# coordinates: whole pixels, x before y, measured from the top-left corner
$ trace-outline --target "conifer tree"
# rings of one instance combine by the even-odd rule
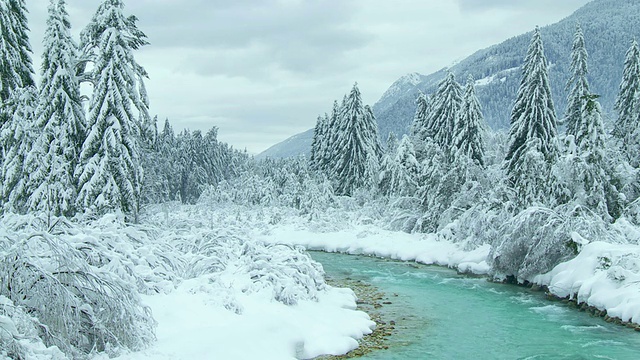
[[[522,71],[522,78],[514,107],[511,114],[511,123],[508,148],[505,160],[505,167],[509,183],[516,191],[522,204],[527,205],[543,199],[549,181],[550,165],[555,161],[558,155],[557,132],[557,121],[548,78],[548,67],[539,28],[535,28]]]
[[[23,212],[27,192],[24,167],[25,157],[33,143],[32,120],[36,97],[31,56],[31,48],[28,35],[27,12],[24,0],[0,0],[0,204],[6,210],[16,212]]]
[[[485,146],[483,134],[484,132],[484,119],[479,101],[475,93],[474,79],[470,76],[466,85],[459,117],[454,133],[453,143],[454,153],[455,157],[465,156],[476,162],[481,166],[484,166],[484,158]]]
[[[75,76],[76,56],[77,49],[70,33],[70,25],[65,0],[50,0],[49,15],[44,40],[44,47],[38,105],[35,112],[37,136],[32,150],[27,158],[26,165],[29,172],[28,186],[30,191],[29,210],[49,211],[57,216],[72,214],[75,206],[77,182],[73,176],[84,139],[85,129],[84,111],[81,104],[79,84]]]
[[[624,139],[626,135],[630,134],[637,127],[636,122],[636,118],[638,115],[638,98],[640,91],[640,51],[637,41],[633,40],[632,44],[627,52],[624,65],[623,76],[619,89],[619,93],[615,104],[615,108],[618,113],[618,118],[613,131],[613,135],[620,139]]]
[[[440,83],[437,91],[433,98],[428,121],[427,133],[433,136],[434,141],[446,152],[451,149],[454,129],[458,120],[459,113],[462,103],[462,88],[456,81],[453,72],[448,72],[446,77]]]
[[[135,25],[136,18],[123,16],[124,6],[122,0],[103,0],[91,22],[81,35],[83,48],[95,63],[92,73],[95,84],[87,120],[87,136],[80,155],[80,163],[76,171],[79,181],[79,191],[77,203],[80,208],[101,212],[120,209],[137,217],[142,179],[142,171],[138,154],[139,124],[140,115],[144,110],[139,92],[141,75],[145,71],[134,60],[133,51],[143,45],[147,44],[146,37]],[[138,107],[138,118],[133,111],[133,107]]]
[[[573,135],[575,140],[579,127],[581,127],[583,111],[586,103],[586,98],[590,93],[589,84],[587,79],[588,69],[587,61],[588,55],[585,45],[583,32],[581,26],[577,25],[572,47],[570,70],[570,77],[567,83],[566,88],[569,92],[567,100],[567,107],[564,122],[566,125],[566,131],[567,135]]]
[[[28,33],[29,29],[26,16],[28,12],[26,8],[24,0],[0,0],[0,101],[5,102],[9,99],[11,93],[17,89],[24,88],[35,85],[33,78],[34,73],[32,63],[31,54],[32,52],[29,40]]]
[[[420,169],[419,164],[416,158],[413,143],[409,137],[405,135],[402,139],[399,144],[397,142],[395,147],[390,147],[383,157],[380,168],[379,187],[381,192],[385,195],[412,196],[416,194],[418,177]]]
[[[338,152],[337,143],[339,135],[340,118],[345,100],[343,98],[343,105],[341,106],[338,101],[334,101],[331,113],[326,124],[326,131],[325,129],[326,136],[320,148],[320,154],[318,166],[320,170],[324,172],[329,178],[332,170],[332,166],[335,162],[336,156],[338,156]]]
[[[322,150],[324,145],[327,140],[327,131],[329,119],[327,115],[323,116],[318,116],[315,128],[314,129],[313,137],[311,146],[310,165],[311,169],[315,170],[319,170],[323,161],[323,157]]]
[[[4,211],[16,213],[26,213],[26,203],[30,194],[27,185],[28,175],[25,171],[25,163],[27,154],[31,151],[35,134],[33,122],[35,108],[37,104],[37,91],[35,87],[30,86],[25,88],[17,89],[12,95],[12,100],[7,112],[10,116],[4,125],[0,137],[0,141],[3,145],[3,161],[0,168],[1,203]]]
[[[384,153],[387,154],[395,154],[396,151],[398,147],[399,142],[397,137],[395,133],[393,132],[389,132],[386,142],[386,144]]]
[[[337,138],[335,144],[335,155],[332,176],[335,182],[337,194],[351,196],[356,189],[370,189],[375,185],[381,151],[377,131],[377,125],[370,107],[363,105],[360,92],[356,83],[343,105],[339,120]]]
[[[608,220],[619,217],[620,203],[620,197],[617,190],[610,182],[607,169],[605,142],[606,138],[602,117],[602,111],[596,95],[587,95],[584,99],[584,105],[582,111],[580,127],[577,129],[575,150],[564,157],[557,165],[555,171],[563,175],[557,177],[562,180],[564,192],[570,195],[572,204],[584,206],[602,218]]]
[[[423,141],[427,136],[431,136],[428,133],[429,126],[428,122],[429,100],[427,95],[421,92],[420,92],[416,100],[416,110],[413,121],[411,125],[411,135],[414,139],[415,142],[419,142]]]

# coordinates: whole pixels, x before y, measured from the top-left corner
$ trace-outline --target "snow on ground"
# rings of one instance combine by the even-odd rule
[[[579,254],[572,260],[559,264],[549,273],[535,277],[534,282],[538,284],[547,286],[552,293],[560,297],[569,297],[580,302],[584,302],[601,310],[607,310],[607,314],[612,317],[617,317],[624,321],[631,321],[635,323],[640,323],[640,246],[633,244],[614,244],[603,242],[594,242],[585,245]]]
[[[438,239],[435,235],[411,234],[380,229],[373,226],[355,226],[345,229],[336,231],[320,233],[292,224],[272,228],[257,238],[265,242],[304,246],[309,250],[318,250],[330,252],[338,252],[350,254],[363,254],[404,261],[414,261],[426,264],[431,264],[445,266],[457,269],[462,272],[469,272],[477,274],[487,274],[490,269],[486,261],[490,248],[488,244],[472,250],[465,250],[462,245]]]
[[[144,297],[145,302],[152,308],[154,316],[158,322],[157,341],[147,350],[118,357],[122,360],[165,359],[177,360],[198,359],[308,359],[324,354],[343,354],[357,347],[357,340],[370,332],[374,324],[365,313],[355,310],[355,296],[350,289],[330,288],[320,294],[318,301],[302,301],[292,307],[270,300],[271,293],[245,294],[234,294],[242,309],[241,315],[229,310],[219,304],[220,291],[208,292],[211,287],[206,276],[183,283],[172,293]]]

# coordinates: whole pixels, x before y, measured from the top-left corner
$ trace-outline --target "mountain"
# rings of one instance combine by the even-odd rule
[[[555,106],[559,118],[563,117],[566,101],[565,85],[567,81],[573,35],[578,22],[582,26],[589,55],[589,79],[592,92],[601,95],[600,100],[604,110],[610,120],[615,118],[613,107],[621,79],[625,54],[634,38],[640,38],[640,0],[594,0],[559,22],[541,29],[546,54],[550,67],[549,74]],[[508,128],[511,109],[514,102],[521,77],[520,68],[533,33],[529,32],[509,39],[497,45],[478,51],[450,68],[462,84],[470,74],[476,79],[477,92],[487,123],[494,129]],[[385,140],[391,130],[399,136],[408,132],[415,110],[415,100],[419,91],[430,95],[434,93],[439,82],[444,78],[447,68],[428,75],[414,73],[406,75],[394,82],[373,107],[378,122],[380,138]],[[299,134],[286,140],[287,156],[309,152],[311,140],[303,144]]]
[[[275,159],[280,158],[286,158],[295,157],[300,155],[304,155],[308,158],[310,157],[311,147],[313,137],[314,129],[310,129],[302,133],[297,134],[283,141],[272,146],[254,157],[259,160],[260,159],[271,158]]]
[[[601,95],[600,101],[609,119],[615,118],[613,107],[621,79],[625,54],[633,38],[640,36],[640,0],[596,0],[585,5],[570,16],[559,22],[541,29],[546,54],[550,67],[549,74],[555,106],[559,118],[563,117],[566,104],[566,95],[565,88],[569,70],[571,47],[577,22],[582,26],[589,55],[589,78],[592,92]],[[477,93],[487,122],[494,129],[508,128],[511,109],[515,99],[521,76],[520,68],[533,33],[526,33],[477,52],[450,68],[456,75],[459,82],[464,82],[469,74],[476,78]],[[400,135],[407,132],[412,121],[415,110],[415,99],[419,91],[429,94],[434,94],[438,83],[444,78],[446,68],[427,76],[420,76],[421,81],[416,84],[415,73],[400,79],[387,91],[390,95],[385,94],[373,107],[379,124],[381,138],[385,139],[390,130]]]

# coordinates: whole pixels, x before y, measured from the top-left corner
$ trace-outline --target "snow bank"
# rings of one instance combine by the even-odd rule
[[[631,321],[635,323],[640,323],[640,246],[633,244],[613,244],[605,242],[593,242],[584,246],[578,256],[571,260],[560,264],[547,274],[534,277],[534,283],[548,287],[551,293],[560,297],[568,297],[602,310],[606,310],[609,317],[617,317],[624,321]]]
[[[319,294],[318,301],[305,300],[292,307],[271,300],[271,294],[267,292],[248,294],[227,287],[226,292],[210,282],[210,277],[204,276],[184,283],[171,293],[145,297],[145,301],[150,305],[159,324],[157,331],[158,342],[147,350],[118,357],[122,360],[165,359],[177,360],[184,359],[304,359],[326,354],[342,354],[356,348],[358,344],[356,340],[369,333],[374,325],[366,314],[355,310],[355,296],[350,289],[329,288]],[[219,297],[232,296],[242,309],[241,314],[226,309],[220,302]]]
[[[467,250],[460,244],[439,240],[435,235],[415,234],[410,234],[379,229],[372,226],[354,226],[349,229],[339,231],[319,233],[290,224],[275,227],[259,235],[259,239],[268,243],[273,243],[303,246],[309,250],[318,250],[330,252],[338,252],[350,254],[363,254],[405,261],[414,261],[426,264],[431,264],[451,267],[463,272],[469,272],[477,274],[488,274],[490,268],[486,261],[490,249],[490,245],[484,245],[472,250]]]

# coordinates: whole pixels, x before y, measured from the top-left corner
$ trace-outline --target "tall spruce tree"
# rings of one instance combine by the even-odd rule
[[[80,208],[101,212],[120,209],[137,217],[142,180],[142,173],[138,151],[139,124],[140,114],[145,110],[140,108],[140,74],[144,74],[142,67],[138,65],[133,56],[133,51],[143,45],[147,44],[146,37],[135,25],[136,17],[124,17],[122,0],[104,0],[100,5],[90,24],[83,31],[81,36],[83,48],[94,62],[92,77],[95,83],[87,120],[87,136],[82,148],[79,165],[76,170],[79,181],[79,191],[77,203]],[[138,107],[138,116],[134,113],[133,107]]]
[[[341,111],[341,106],[336,99],[336,101],[334,101],[332,110],[326,123],[325,137],[324,137],[319,150],[320,153],[317,164],[319,170],[323,171],[328,177],[331,176],[332,167],[338,154],[337,143],[339,134],[339,130]]]
[[[447,153],[451,149],[453,138],[453,132],[457,122],[462,102],[462,88],[455,79],[455,75],[451,72],[448,72],[445,78],[439,83],[437,91],[433,98],[429,113],[427,133],[432,135],[435,142]]]
[[[554,171],[559,182],[561,193],[569,201],[572,212],[577,213],[578,205],[587,209],[603,219],[609,220],[617,218],[620,214],[621,199],[617,189],[611,184],[607,169],[606,150],[605,146],[606,138],[602,117],[602,111],[596,95],[586,95],[584,101],[580,123],[576,135],[576,145],[564,156],[559,161],[556,165]]]
[[[74,212],[77,184],[74,173],[85,135],[85,118],[81,100],[79,83],[75,75],[75,68],[77,64],[77,47],[70,34],[70,23],[64,0],[51,0],[48,10],[49,16],[43,43],[44,47],[38,105],[35,112],[35,127],[37,134],[33,148],[26,160],[26,167],[29,173],[28,187],[30,192],[28,208],[33,211],[48,211],[55,215],[70,215]]]
[[[552,99],[548,76],[548,67],[539,28],[535,28],[533,35],[525,60],[522,71],[522,78],[514,107],[511,114],[511,123],[508,148],[505,160],[505,166],[509,184],[515,189],[521,203],[526,206],[532,203],[542,201],[549,181],[550,166],[557,158],[558,154],[557,131],[557,122],[555,110]]]
[[[314,129],[313,137],[311,146],[310,165],[311,169],[315,170],[319,170],[321,167],[321,163],[323,163],[323,156],[322,152],[324,144],[327,140],[328,132],[327,134],[329,118],[325,113],[325,116],[318,116],[315,128]]]
[[[1,165],[0,180],[2,207],[5,212],[22,213],[26,212],[26,204],[30,193],[27,185],[28,179],[28,174],[25,170],[26,157],[30,153],[34,140],[35,133],[33,121],[35,109],[37,102],[37,89],[33,86],[17,89],[12,95],[12,99],[6,113],[10,115],[0,134],[0,140],[3,145],[3,161]]]
[[[379,166],[381,152],[375,119],[370,107],[363,105],[361,94],[356,83],[343,105],[337,129],[337,138],[335,144],[335,153],[334,164],[331,178],[335,181],[336,194],[351,196],[356,189],[371,189],[376,183],[376,178]]]
[[[618,190],[611,184],[607,169],[606,156],[606,136],[602,116],[602,109],[600,103],[596,100],[598,95],[585,95],[585,102],[583,107],[582,124],[577,133],[577,143],[578,153],[585,165],[585,169],[582,173],[585,191],[588,195],[586,199],[586,205],[592,210],[606,219],[617,219],[619,215],[621,205]]]
[[[467,81],[463,98],[459,119],[454,130],[453,141],[454,154],[456,157],[461,156],[465,156],[476,162],[481,166],[484,166],[484,155],[485,149],[484,136],[485,126],[481,106],[475,92],[474,79],[470,76]]]
[[[421,92],[420,92],[416,100],[416,110],[413,121],[411,125],[411,135],[415,142],[419,142],[424,141],[425,138],[430,135],[428,134],[429,126],[428,122],[429,100],[427,95]]]
[[[567,135],[573,135],[575,139],[582,122],[583,110],[585,106],[587,97],[590,93],[589,83],[587,79],[588,69],[587,61],[588,57],[583,32],[581,26],[577,25],[572,47],[570,70],[570,77],[565,88],[568,90],[567,105],[564,121]]]
[[[0,0],[0,204],[6,211],[23,212],[27,194],[24,165],[25,156],[31,148],[33,140],[32,119],[36,98],[31,55],[31,48],[28,34],[29,30],[26,17],[27,11],[24,0]]]
[[[33,69],[31,56],[32,52],[28,35],[29,29],[27,21],[27,11],[24,0],[0,0],[0,99],[3,103],[8,100],[12,92],[18,89],[36,85],[33,79]]]
[[[640,50],[638,47],[638,42],[634,39],[626,55],[620,86],[620,91],[616,100],[615,108],[618,114],[618,119],[613,130],[613,136],[622,140],[622,152],[631,160],[635,155],[632,151],[637,150],[633,134],[638,130],[638,118],[640,115]]]

